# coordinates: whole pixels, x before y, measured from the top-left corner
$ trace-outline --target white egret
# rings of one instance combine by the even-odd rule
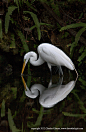
[[[22,80],[24,85],[26,97],[27,96],[34,99],[39,95],[40,92],[39,103],[45,108],[50,108],[54,106],[56,104],[61,101],[65,98],[66,98],[68,94],[72,91],[75,85],[76,81],[72,80],[74,81],[71,81],[65,85],[62,85],[63,78],[60,77],[59,82],[56,84],[52,84],[52,78],[50,81],[48,88],[45,87],[41,84],[36,84],[32,85],[30,89],[28,88],[23,77],[22,75]]]
[[[72,61],[62,50],[51,44],[47,43],[43,43],[39,45],[37,51],[38,49],[39,57],[37,60],[37,55],[36,53],[32,51],[25,54],[24,57],[24,61],[22,70],[22,74],[23,74],[25,67],[28,61],[30,61],[31,64],[35,66],[38,66],[44,63],[45,62],[47,62],[48,66],[51,72],[51,66],[57,66],[59,69],[62,76],[63,74],[61,67],[62,66],[64,66],[71,70],[75,70],[77,74],[78,77],[78,74]]]

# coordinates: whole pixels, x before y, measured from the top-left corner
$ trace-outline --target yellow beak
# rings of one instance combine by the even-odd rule
[[[22,79],[25,90],[26,90],[26,84],[24,79],[22,75]]]
[[[24,61],[21,74],[23,74],[25,67],[25,59]]]

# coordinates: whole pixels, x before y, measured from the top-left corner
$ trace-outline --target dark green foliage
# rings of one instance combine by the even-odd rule
[[[3,99],[1,107],[1,117],[4,117],[5,115],[5,100]]]
[[[86,48],[85,48],[82,53],[80,57],[79,55],[78,61],[81,62],[86,56]],[[82,47],[84,47],[83,45]]]
[[[22,43],[23,47],[26,53],[27,51],[28,53],[29,49],[27,45],[26,40],[23,34],[20,30],[19,27],[20,27],[17,22],[17,20],[13,17],[14,18],[11,17],[14,10],[17,9],[18,9],[18,16],[19,14],[19,9],[22,8],[22,7],[25,3],[27,7],[29,7],[27,11],[23,11],[24,15],[25,14],[29,13],[33,19],[33,20],[35,24],[36,25],[34,25],[29,29],[32,30],[35,28],[37,28],[38,38],[39,41],[41,38],[41,33],[40,26],[43,25],[47,25],[47,26],[50,24],[43,23],[39,23],[39,21],[36,14],[28,10],[30,10],[30,9],[36,12],[38,11],[32,6],[32,3],[34,2],[28,3],[30,2],[26,1],[21,0],[23,1],[17,0],[19,1],[15,0],[13,1],[16,3],[17,7],[15,6],[10,6],[8,7],[8,11],[5,16],[5,32],[7,35],[8,31],[8,30],[10,26],[10,20],[14,27],[14,24],[17,29],[18,29],[18,36],[19,36]],[[16,47],[15,43],[16,39],[15,41],[15,35],[13,34],[11,36],[11,41],[10,48],[15,48]],[[2,23],[0,20],[0,36],[2,39]],[[30,18],[27,17],[26,21],[30,19]],[[16,29],[12,28],[13,32],[16,31],[14,30]],[[16,33],[17,35],[17,32],[15,32]],[[25,16],[24,17],[25,19]]]
[[[66,112],[62,112],[65,116],[74,117],[85,117],[86,115],[86,114],[74,114]]]
[[[62,112],[65,116],[74,117],[82,117],[80,118],[84,119],[85,123],[86,122],[86,118],[85,120],[86,114],[86,109],[84,105],[84,101],[83,103],[82,101],[79,97],[77,93],[76,93],[74,89],[72,92],[77,99],[79,107],[84,114],[78,114],[80,113],[76,114],[78,113],[74,114],[76,113],[63,112]]]
[[[16,31],[18,32],[18,36],[19,36],[22,43],[23,45],[23,47],[26,53],[27,51],[28,53],[29,49],[26,42],[25,38],[21,31]]]
[[[20,130],[16,128],[16,127],[14,123],[13,118],[11,112],[11,111],[8,107],[8,119],[10,130],[12,130],[12,132],[19,132]]]
[[[85,3],[86,1],[84,0],[66,0],[71,3],[76,2],[80,2]]]
[[[47,1],[49,0],[41,0],[39,1],[46,3],[49,7],[50,5],[52,9],[55,13],[56,14],[59,16],[60,16],[59,7],[58,2],[53,0]]]
[[[24,1],[24,2],[28,7],[37,12],[37,11],[28,1]]]
[[[30,28],[30,30],[33,30],[36,26],[38,35],[38,40],[42,39],[41,38],[41,34],[40,25],[45,25],[50,26],[50,24],[43,23],[39,23],[39,21],[37,17],[37,15],[32,12],[28,11],[23,11],[24,15],[25,14],[29,13],[33,19],[33,20],[35,24],[35,25]]]
[[[22,56],[24,52],[28,52],[30,48],[34,48],[36,50],[39,43],[43,41],[51,42],[51,36],[52,36],[51,32],[54,32],[56,37],[57,43],[56,41],[56,46],[60,46],[63,50],[67,43],[61,41],[68,38],[71,37],[67,31],[63,34],[58,32],[58,29],[62,28],[61,29],[61,31],[66,30],[72,28],[77,28],[77,33],[75,37],[75,39],[73,43],[69,44],[70,48],[70,52],[71,56],[76,55],[74,56],[78,56],[79,53],[79,57],[75,58],[78,62],[79,67],[81,63],[83,66],[86,62],[85,58],[86,56],[86,49],[84,45],[80,44],[79,45],[79,40],[82,35],[86,30],[86,23],[79,22],[74,24],[68,25],[65,27],[60,28],[62,27],[53,18],[46,9],[43,15],[43,20],[40,14],[40,12],[44,11],[44,6],[42,11],[39,7],[38,3],[42,6],[40,2],[35,0],[27,1],[29,0],[14,0],[14,3],[12,0],[8,0],[8,5],[5,10],[7,12],[3,13],[6,14],[5,19],[5,23],[3,18],[0,19],[0,37],[1,41],[5,41],[5,42],[9,47],[10,51],[14,50],[18,48],[18,50],[21,55]],[[80,74],[78,80],[80,84],[77,91],[75,86],[75,90],[78,92],[76,94],[74,91],[74,97],[73,99],[71,94],[64,100],[56,105],[51,109],[43,109],[43,107],[41,107],[40,108],[38,100],[35,104],[35,100],[29,98],[25,95],[25,91],[24,90],[20,84],[14,87],[12,82],[12,86],[7,92],[13,94],[12,95],[12,99],[9,99],[9,95],[8,97],[6,91],[6,95],[4,94],[3,94],[5,99],[5,96],[6,96],[7,100],[6,105],[6,110],[5,107],[5,101],[3,100],[1,104],[1,117],[7,116],[6,117],[6,119],[9,126],[10,131],[14,132],[19,131],[16,127],[22,128],[21,132],[26,132],[31,130],[26,130],[32,127],[39,127],[46,124],[54,122],[57,117],[57,121],[54,123],[54,127],[59,128],[73,126],[73,122],[71,120],[71,116],[73,121],[75,120],[73,117],[77,117],[76,118],[76,122],[75,127],[77,123],[77,119],[78,121],[82,120],[84,124],[86,121],[86,113],[85,102],[80,98],[78,93],[79,93],[83,94],[86,89],[86,83],[85,78],[83,73],[81,73],[81,70],[84,71],[84,69],[80,67],[79,69],[77,68]],[[65,20],[60,12],[59,7],[62,8],[62,7],[71,6],[71,3],[83,2],[86,0],[69,0],[62,2],[64,1],[46,0],[39,0],[41,1],[48,5],[51,9],[53,11],[61,18],[62,18],[64,23],[64,19]],[[31,76],[31,71],[29,63],[28,64],[28,70],[27,85],[30,89],[30,85],[34,82],[31,81],[31,77],[36,81],[33,81],[37,83],[37,77],[29,76],[30,74]],[[78,20],[78,21],[82,21],[85,22],[85,20],[83,20],[83,16],[85,15],[85,11],[80,11],[78,12],[73,12],[77,14],[78,14]],[[67,15],[71,15],[72,19],[73,17],[70,11],[68,13],[64,12]],[[78,110],[74,107],[75,103],[77,104],[78,108]],[[35,37],[35,33],[38,38],[37,42],[34,36]],[[54,28],[49,27],[48,29],[47,26],[51,26],[52,23]],[[5,44],[0,42],[0,46]],[[22,83],[20,77],[18,81]],[[8,37],[5,40],[3,36]],[[43,33],[47,31],[47,35]],[[25,29],[26,27],[28,30],[27,32]],[[70,19],[70,23],[73,22]],[[60,41],[58,37],[58,36],[60,36]],[[15,106],[15,109],[13,109],[13,106]],[[22,68],[22,64],[21,66],[20,70]],[[16,5],[17,6],[12,6],[12,5]],[[74,19],[77,19],[77,18],[74,17]],[[70,43],[71,41],[72,40],[68,41]],[[20,60],[17,62],[20,63]],[[47,22],[49,23],[51,24],[47,24]],[[4,35],[4,31],[6,34]],[[66,117],[64,116],[68,116],[68,118]],[[45,31],[42,33],[40,32]],[[23,59],[23,57],[20,58]],[[48,130],[45,131],[48,132]],[[36,4],[33,3],[35,2]],[[69,22],[68,20],[67,23]],[[9,40],[8,42],[6,41]],[[1,58],[2,60],[2,55]],[[72,70],[71,73],[73,72]],[[17,74],[18,75],[21,73]],[[66,112],[61,112],[64,111]],[[64,119],[66,118],[67,120]],[[48,119],[50,120],[45,120]]]
[[[2,20],[0,18],[0,37],[2,40]]]
[[[36,122],[34,123],[36,124],[30,123],[32,122],[27,122],[27,126],[30,128],[33,127],[37,127],[41,125],[42,118],[44,113],[43,112],[44,108],[41,106],[40,108],[39,115]]]
[[[13,33],[11,36],[11,41],[10,48],[16,48],[15,42],[15,38],[13,37],[15,37]]]
[[[66,30],[72,28],[82,27],[86,27],[86,23],[84,23],[80,22],[80,23],[71,24],[63,27],[59,30],[61,31]]]
[[[73,93],[77,99],[78,101],[79,107],[82,111],[82,112],[86,114],[86,109],[84,105],[84,102],[82,102],[77,93],[73,92]]]
[[[40,40],[41,36],[40,25],[38,20],[37,15],[32,12],[28,11],[25,11],[23,12],[24,14],[29,13],[33,19],[36,27],[37,28],[38,36],[38,40]]]
[[[80,77],[79,80],[82,84],[82,85],[86,87],[86,81]]]
[[[14,6],[10,6],[9,8],[8,6],[8,12],[6,13],[5,20],[5,32],[7,35],[9,26],[10,19],[10,15],[12,15],[12,12],[18,7]]]
[[[86,31],[86,23],[84,23],[80,22],[80,23],[71,24],[63,27],[59,30],[61,31],[66,30],[72,28],[82,27],[77,33],[75,37],[75,41],[71,44],[69,44],[70,48],[70,53],[72,57],[74,50],[74,49],[77,45],[78,47],[78,44],[80,37],[82,34],[82,33]],[[80,49],[80,53],[82,53],[81,56],[80,55],[77,61],[81,62],[86,56],[86,48],[84,47],[83,49],[83,45]],[[81,64],[80,62],[79,65]],[[84,50],[84,48],[85,48],[85,49]]]

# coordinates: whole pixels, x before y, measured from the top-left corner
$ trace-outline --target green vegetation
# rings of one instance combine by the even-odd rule
[[[2,40],[2,22],[0,18],[0,37]]]
[[[20,30],[20,23],[17,23],[17,21],[21,21],[15,17],[16,12],[17,13],[19,18],[21,13],[22,14],[22,18],[21,19],[23,18],[24,22],[26,23],[31,20],[30,16],[32,17],[34,24],[30,27],[28,29],[29,32],[35,29],[35,28],[37,29],[38,39],[40,41],[42,35],[41,30],[41,26],[50,26],[51,24],[39,22],[39,20],[37,14],[37,9],[33,6],[35,1],[28,2],[28,0],[24,1],[25,0],[14,0],[14,3],[17,5],[15,6],[9,3],[5,17],[5,31],[6,34],[10,34],[11,33],[11,38],[10,44],[9,48],[14,49],[16,48],[16,46],[17,41],[16,36],[19,37],[22,43],[22,45],[21,45],[24,49],[25,50],[23,52],[22,48],[20,53],[24,52],[28,52],[29,50],[29,44],[28,46],[27,41],[28,41],[30,36],[29,35],[28,40],[26,40],[26,39],[23,32],[24,32],[23,26]],[[67,30],[73,28],[80,28],[75,37],[75,41],[68,45],[69,47],[70,45],[70,54],[72,58],[73,56],[74,50],[78,45],[79,47],[79,57],[77,59],[78,63],[79,62],[78,66],[79,66],[83,63],[82,62],[86,56],[86,50],[84,44],[83,46],[79,46],[78,43],[81,36],[86,30],[86,23],[80,22],[78,23],[71,24],[61,28],[60,31]],[[61,2],[56,2],[53,0],[47,1],[49,0],[43,0],[45,1],[40,0],[40,2],[44,2],[46,4],[51,7],[51,8],[55,13],[56,14],[60,17],[59,5],[62,5],[63,8],[65,2],[59,3]],[[0,38],[3,39],[4,39],[4,36],[1,35],[5,32],[3,32],[2,31],[2,22],[0,18]],[[66,32],[64,33],[66,34],[61,37],[66,39],[69,34]],[[83,12],[81,12],[80,16],[79,14],[79,19],[81,19],[83,15]],[[69,3],[72,4],[73,2],[74,1],[68,0],[68,5]],[[12,34],[10,30],[11,26],[12,27],[13,27],[12,32]],[[84,0],[82,1],[78,0],[78,2],[80,2],[84,3]],[[24,6],[25,6],[27,10],[25,10]],[[19,44],[17,44],[18,47],[20,47]]]
[[[20,130],[16,128],[16,127],[13,120],[12,114],[10,109],[8,107],[8,121],[10,129],[11,130],[13,131],[11,132],[19,132]],[[5,101],[3,99],[1,110],[1,117],[4,117],[5,115]]]
[[[23,47],[26,53],[27,52],[29,51],[29,47],[28,47],[24,36],[21,31],[18,31],[18,36],[19,36],[22,43]]]
[[[41,123],[43,115],[43,107],[41,106],[40,108],[39,115],[36,122],[34,123],[36,124],[30,123],[32,122],[27,122],[27,126],[30,128],[35,127],[37,127],[41,125]]]
[[[12,129],[12,132],[19,132],[20,130],[16,128],[15,124],[14,123],[13,118],[11,112],[11,111],[8,107],[8,120],[10,128],[11,131]]]
[[[62,101],[57,104],[54,108],[50,109],[45,109],[41,106],[39,104],[38,100],[29,98],[25,94],[25,89],[22,89],[22,81],[19,80],[22,78],[16,78],[14,82],[11,81],[11,86],[10,83],[4,84],[4,78],[6,75],[6,81],[12,74],[15,75],[14,71],[9,72],[10,68],[12,70],[12,66],[9,61],[5,61],[10,58],[6,57],[0,56],[0,68],[2,75],[0,72],[0,93],[1,93],[0,97],[1,121],[6,120],[8,124],[8,128],[13,132],[21,131],[24,132],[32,131],[30,127],[40,127],[44,126],[51,127],[63,128],[64,127],[76,127],[78,123],[81,123],[82,128],[86,122],[86,83],[86,74],[85,70],[86,64],[86,11],[85,3],[86,5],[86,0],[65,0],[67,1],[59,0],[58,1],[52,0],[17,0],[11,1],[13,0],[9,0],[5,3],[1,2],[2,6],[4,10],[4,14],[0,12],[0,49],[3,53],[14,55],[15,61],[11,64],[16,65],[16,61],[20,64],[24,54],[29,51],[36,51],[39,44],[43,42],[47,42],[51,43],[56,46],[57,46],[69,55],[73,61],[79,74],[78,81],[76,86],[70,95]],[[26,74],[25,78],[29,89],[33,82],[37,83],[37,79],[39,83],[43,82],[44,84],[44,79],[40,77],[28,76]],[[28,62],[28,75],[31,75],[31,72],[34,72],[33,68],[30,68],[30,64]],[[69,30],[72,30],[76,32],[75,36],[70,34]],[[16,55],[21,55],[19,60],[18,61]],[[47,86],[48,79],[45,79],[46,84]],[[22,67],[22,64],[19,68],[19,72]],[[6,67],[4,66],[4,62],[6,62]],[[56,17],[58,19],[55,19],[55,15]],[[16,69],[17,65],[14,69]],[[15,87],[15,83],[17,84]],[[35,104],[35,100],[37,101]],[[14,76],[10,77],[13,78]]]
[[[5,115],[5,100],[3,98],[1,109],[1,117],[4,117]]]
[[[35,26],[37,28],[38,36],[38,40],[42,39],[41,38],[41,35],[40,26],[37,16],[37,15],[32,12],[28,11],[24,11],[23,13],[25,14],[29,13],[33,19],[35,24],[36,25],[31,28],[30,29],[30,30],[34,28]]]
[[[82,33],[86,31],[86,23],[84,23],[80,22],[80,23],[71,24],[61,28],[60,31],[66,30],[72,28],[82,27],[77,33],[75,37],[75,41],[71,44],[69,44],[70,48],[70,55],[71,53],[73,57],[74,48],[79,45],[78,44],[80,38],[82,34]],[[80,65],[82,60],[86,57],[86,50],[85,46],[81,46],[79,50],[79,53],[81,53],[81,57],[80,55],[77,61],[81,62],[78,64]]]
[[[10,19],[10,15],[12,15],[12,12],[18,7],[13,6],[9,6],[11,7],[8,7],[8,11],[5,16],[5,32],[7,35],[9,26]]]

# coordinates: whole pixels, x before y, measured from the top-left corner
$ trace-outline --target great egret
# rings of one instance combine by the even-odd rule
[[[48,88],[45,87],[41,84],[36,84],[32,85],[30,89],[28,88],[23,77],[22,75],[22,80],[24,85],[26,97],[27,96],[34,99],[39,95],[40,92],[39,103],[45,108],[50,108],[54,106],[56,104],[61,101],[65,98],[66,98],[68,94],[72,91],[75,85],[76,81],[72,80],[74,81],[71,81],[65,85],[62,85],[63,78],[60,77],[59,82],[56,84],[52,84],[52,78],[50,81]]]
[[[72,61],[62,50],[51,44],[47,43],[43,43],[39,45],[37,51],[38,49],[39,57],[37,60],[37,55],[36,53],[32,51],[25,54],[24,57],[24,61],[21,75],[23,74],[25,67],[28,61],[30,61],[31,64],[35,66],[38,66],[44,63],[45,62],[47,62],[48,66],[51,72],[51,66],[56,66],[58,67],[61,74],[63,75],[63,73],[61,67],[62,66],[64,66],[71,70],[75,70],[78,77],[78,74]]]

